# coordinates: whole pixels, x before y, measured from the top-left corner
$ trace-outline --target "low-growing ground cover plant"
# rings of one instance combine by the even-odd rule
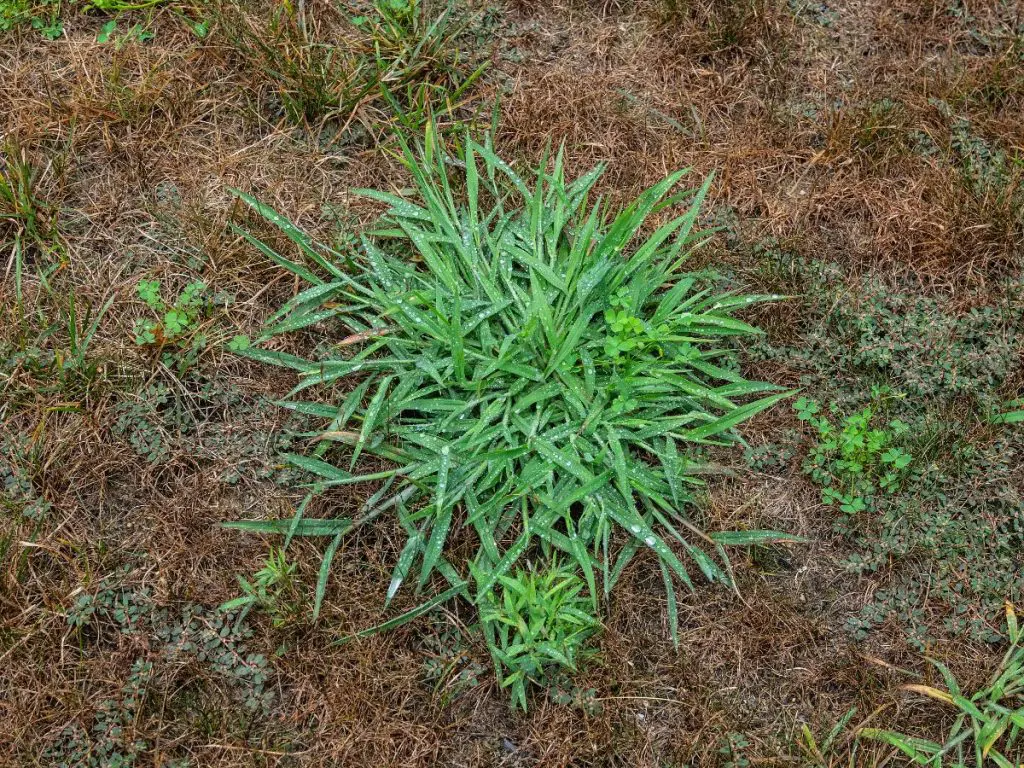
[[[1024,508],[1016,468],[1023,445],[1015,397],[1019,391],[1024,306],[1019,276],[1009,276],[989,298],[959,311],[934,295],[923,296],[912,286],[874,276],[847,277],[833,264],[805,261],[771,246],[761,256],[765,265],[792,278],[789,289],[804,296],[813,317],[795,343],[771,348],[759,341],[747,348],[755,359],[776,361],[798,374],[803,396],[794,403],[799,419],[811,429],[802,438],[781,439],[804,455],[803,468],[838,512],[833,522],[854,548],[846,562],[851,571],[881,579],[869,602],[845,621],[854,639],[864,639],[874,630],[894,621],[907,629],[909,642],[923,652],[940,637],[968,636],[987,643],[999,641],[997,626],[1004,600],[1019,602],[1024,578],[1020,541]],[[762,454],[750,454],[751,461],[764,461]]]
[[[877,402],[883,394],[880,388],[873,403],[846,417],[838,428],[822,411],[817,401],[804,397],[799,398],[794,404],[798,419],[815,429],[817,440],[804,464],[804,471],[822,487],[822,503],[838,505],[843,512],[853,514],[871,509],[877,494],[888,493],[898,488],[913,459],[912,455],[895,443],[910,429],[905,422],[895,418],[885,425],[877,419]],[[830,409],[834,417],[840,411],[834,403]]]
[[[314,477],[314,490],[361,482],[381,482],[356,521],[303,520],[246,524],[251,529],[332,535],[314,602],[320,607],[333,554],[344,533],[391,511],[408,534],[386,595],[389,601],[407,580],[423,590],[437,572],[449,585],[429,606],[461,593],[483,607],[525,556],[567,558],[583,579],[592,615],[633,557],[645,549],[654,555],[663,575],[673,636],[676,623],[676,583],[691,587],[694,568],[710,581],[731,582],[726,546],[789,538],[770,531],[704,532],[688,507],[702,467],[689,446],[733,445],[736,425],[790,395],[769,383],[747,381],[737,372],[729,338],[758,332],[732,312],[772,297],[715,294],[680,269],[690,251],[707,236],[694,227],[707,187],[674,192],[685,171],[670,175],[612,217],[590,194],[602,168],[567,183],[562,154],[541,165],[531,186],[495,154],[489,143],[465,142],[463,190],[454,188],[444,147],[429,139],[420,149],[405,148],[404,160],[417,188],[408,198],[370,189],[362,193],[388,206],[385,226],[364,239],[355,263],[313,242],[286,220],[248,195],[239,196],[298,245],[304,261],[293,261],[242,231],[264,254],[312,284],[275,313],[263,334],[242,352],[251,358],[295,369],[301,381],[283,405],[328,420],[315,455],[288,455],[288,460]],[[307,360],[272,349],[275,336],[305,328],[338,326],[347,330],[321,360]],[[472,529],[479,544],[468,571],[446,557],[445,544],[458,526]],[[358,458],[372,453],[393,468],[359,474]],[[333,386],[346,379],[354,384],[346,394],[332,396]],[[655,214],[662,223],[643,237],[644,223]],[[316,400],[299,399],[314,388],[323,394]]]
[[[270,709],[276,695],[271,680],[273,670],[266,657],[252,649],[255,634],[241,615],[223,612],[194,603],[162,605],[150,589],[126,582],[132,568],[125,566],[77,596],[67,608],[65,622],[69,636],[83,655],[94,653],[113,640],[127,649],[132,663],[104,687],[104,695],[88,700],[89,717],[70,721],[52,733],[41,757],[41,764],[95,768],[129,767],[145,764],[145,756],[155,749],[145,734],[144,722],[161,710],[172,711],[175,725],[184,729],[196,715],[196,690],[207,690],[207,706],[234,707],[241,718],[235,726],[241,732],[253,727]],[[176,746],[163,747],[167,765],[185,765],[188,760]],[[192,671],[186,685],[182,683],[182,670]]]

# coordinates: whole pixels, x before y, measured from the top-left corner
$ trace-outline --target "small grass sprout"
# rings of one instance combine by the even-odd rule
[[[260,607],[270,616],[275,627],[285,626],[298,612],[295,579],[297,564],[288,560],[286,551],[282,548],[272,548],[267,557],[262,568],[254,574],[252,582],[240,576],[238,578],[243,595],[219,606],[222,612],[239,612],[239,617],[243,617],[254,607]]]
[[[527,710],[526,690],[530,683],[546,687],[555,682],[558,672],[575,672],[580,661],[595,652],[586,645],[602,626],[592,611],[592,601],[585,593],[586,584],[574,568],[551,563],[543,571],[521,570],[500,578],[500,594],[486,601],[481,608],[481,623],[502,687],[509,689],[513,705]]]
[[[23,309],[23,277],[34,256],[63,255],[62,244],[56,225],[56,210],[40,196],[39,188],[43,170],[31,160],[27,152],[12,141],[7,141],[0,148],[0,250],[12,255],[8,265],[13,265],[15,296],[19,310]]]
[[[852,734],[844,739],[840,738],[857,712],[856,707],[850,709],[832,725],[828,731],[818,737],[806,722],[801,725],[800,734],[797,740],[802,756],[809,768],[830,768],[836,763],[832,762],[838,758],[839,746],[852,737]]]

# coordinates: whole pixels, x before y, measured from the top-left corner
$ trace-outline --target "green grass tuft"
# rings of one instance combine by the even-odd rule
[[[375,480],[382,483],[355,522],[333,531],[315,601],[319,609],[333,552],[344,534],[386,513],[395,514],[408,535],[386,594],[389,601],[407,580],[422,590],[437,572],[458,592],[482,605],[526,556],[567,557],[586,581],[594,611],[636,553],[649,550],[662,568],[675,638],[675,585],[691,587],[693,568],[712,581],[731,583],[724,546],[790,538],[776,532],[703,532],[687,511],[703,466],[692,447],[736,444],[735,426],[791,394],[740,376],[728,339],[759,332],[733,315],[753,303],[779,297],[716,294],[681,269],[687,257],[708,235],[695,226],[708,186],[675,192],[686,171],[674,172],[612,217],[591,194],[602,168],[567,183],[561,153],[526,181],[495,154],[489,143],[467,142],[458,161],[428,136],[425,146],[403,150],[416,190],[405,197],[370,189],[361,193],[388,206],[383,227],[362,241],[361,255],[347,258],[313,242],[286,219],[246,194],[238,193],[254,210],[281,229],[300,249],[304,263],[293,261],[243,232],[263,253],[311,284],[273,315],[263,335],[241,351],[252,359],[296,369],[301,380],[284,406],[328,420],[313,455],[288,455],[289,462],[315,476],[314,490]],[[336,327],[340,320],[347,333],[322,360],[306,360],[273,350],[275,337],[305,328]],[[478,547],[468,564],[472,583],[446,554],[446,543],[459,526],[473,530]],[[370,453],[392,468],[360,474],[358,459]],[[333,399],[331,386],[344,380],[355,383],[346,396]],[[457,192],[447,168],[462,167]],[[660,222],[648,235],[645,224],[654,216]]]
[[[951,671],[941,662],[931,660],[943,679],[946,690],[923,684],[906,684],[903,689],[939,702],[957,715],[943,743],[910,736],[893,730],[864,728],[859,731],[859,737],[883,742],[893,746],[909,758],[912,764],[940,768],[945,765],[968,765],[967,760],[972,758],[974,766],[995,766],[999,768],[1010,768],[1018,762],[1024,744],[1021,737],[1024,732],[1024,649],[1019,645],[1022,639],[1013,605],[1007,602],[1005,606],[1007,629],[1010,646],[987,685],[969,696],[963,691]]]

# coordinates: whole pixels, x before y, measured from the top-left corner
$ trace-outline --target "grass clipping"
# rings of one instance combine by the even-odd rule
[[[664,577],[672,636],[676,639],[676,585],[691,587],[694,568],[708,580],[731,584],[726,546],[795,539],[773,531],[703,532],[686,513],[704,470],[692,447],[735,443],[735,426],[791,394],[741,377],[728,337],[759,333],[733,312],[776,296],[717,295],[681,267],[708,234],[695,226],[708,186],[675,192],[686,171],[672,174],[613,216],[591,193],[602,167],[567,183],[561,154],[544,160],[529,183],[496,155],[490,143],[466,140],[456,159],[428,136],[424,145],[403,145],[403,157],[416,188],[401,196],[373,189],[360,193],[388,205],[382,228],[363,237],[354,257],[316,243],[280,215],[245,193],[238,196],[294,242],[302,258],[293,261],[242,229],[238,231],[264,254],[311,285],[274,313],[261,337],[234,345],[241,355],[297,370],[301,382],[282,405],[329,421],[312,453],[286,458],[316,478],[312,491],[371,480],[380,484],[357,520],[305,520],[301,509],[291,520],[243,523],[236,528],[330,537],[316,593],[316,611],[322,603],[330,562],[343,535],[385,513],[396,515],[407,536],[386,595],[389,602],[407,581],[421,591],[438,572],[449,588],[419,608],[387,623],[391,627],[459,593],[484,608],[523,563],[567,562],[584,582],[594,616],[630,560],[641,550],[653,551]],[[340,322],[347,332],[322,359],[308,360],[273,350],[275,337],[309,327],[334,328]],[[459,526],[470,528],[479,542],[469,563],[451,562],[445,544]],[[369,453],[385,461],[389,470],[359,474],[359,458]],[[665,221],[646,238],[639,233],[654,215]],[[329,397],[344,378],[357,383],[344,395]]]

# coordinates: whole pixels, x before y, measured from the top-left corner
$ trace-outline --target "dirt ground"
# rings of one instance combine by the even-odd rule
[[[204,11],[167,5],[121,17],[146,24],[152,39],[97,42],[105,17],[64,9],[63,34],[50,41],[28,26],[0,33],[0,139],[35,169],[34,195],[46,204],[40,226],[59,232],[60,252],[29,248],[16,290],[13,253],[0,255],[0,462],[7,494],[0,521],[0,764],[134,766],[603,766],[900,765],[892,748],[852,738],[865,723],[938,738],[953,717],[900,689],[905,683],[935,676],[921,652],[941,658],[969,685],[987,679],[1003,647],[968,634],[936,631],[924,648],[911,642],[899,618],[882,619],[860,636],[848,626],[887,586],[887,570],[859,573],[847,566],[859,544],[844,532],[795,458],[756,470],[737,452],[717,457],[734,471],[711,481],[701,512],[709,529],[763,527],[803,535],[807,544],[733,553],[739,594],[705,583],[681,599],[681,648],[671,644],[658,569],[641,557],[631,565],[609,603],[598,655],[562,697],[537,693],[527,715],[513,712],[490,672],[487,651],[468,630],[474,612],[458,602],[394,631],[339,645],[336,640],[384,620],[383,595],[403,539],[397,525],[360,533],[341,544],[319,620],[307,611],[322,553],[312,539],[293,544],[296,611],[280,620],[255,610],[237,627],[216,611],[262,563],[275,538],[223,529],[222,521],[287,517],[301,496],[276,457],[302,421],[270,404],[295,384],[287,374],[236,358],[224,346],[235,333],[250,333],[295,290],[291,280],[226,226],[247,219],[229,190],[243,188],[326,241],[376,213],[350,191],[359,187],[398,188],[403,179],[386,137],[287,121],[266,74],[248,66],[213,13],[209,34],[200,38],[182,21]],[[549,143],[564,143],[573,176],[605,161],[601,193],[623,202],[678,167],[716,176],[706,211],[724,229],[698,258],[746,286],[791,294],[785,269],[766,269],[768,250],[833,264],[847,282],[878,274],[957,313],[988,304],[1021,265],[1020,158],[1024,149],[1024,7],[1007,0],[833,0],[558,1],[512,0],[480,7],[478,54],[492,60],[459,113],[497,111],[496,143],[506,157],[535,163]],[[169,292],[199,279],[218,297],[203,322],[207,341],[186,374],[134,339],[133,322],[146,314],[135,284],[156,277]],[[946,159],[962,127],[1009,159],[1002,193],[977,192]],[[98,368],[82,379],[55,374],[53,350],[67,349],[69,296],[82,316],[112,300],[88,348]],[[818,316],[799,296],[753,314],[775,344],[798,344]],[[751,444],[775,446],[801,425],[783,404],[743,428]],[[801,726],[824,733],[854,706],[856,713],[830,753],[816,763],[798,748]],[[752,372],[785,385],[801,385],[800,373],[784,361],[751,355]],[[359,487],[314,501],[314,516],[345,515],[369,492]],[[925,601],[921,622],[940,624],[944,611]],[[1020,460],[1010,461],[1008,489],[1022,488]],[[1001,386],[1009,399],[1020,380],[1011,372]],[[267,9],[243,3],[255,20]]]

